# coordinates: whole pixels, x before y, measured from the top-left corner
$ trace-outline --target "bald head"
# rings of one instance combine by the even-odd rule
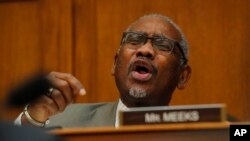
[[[166,26],[169,27],[164,29],[168,31],[160,31],[163,32],[170,34],[168,35],[164,35],[171,39],[176,40],[179,44],[183,52],[186,59],[188,59],[189,49],[188,44],[184,35],[180,28],[168,17],[158,14],[149,14],[141,17],[130,25],[127,29],[126,31],[134,31],[134,29],[137,29],[138,31],[138,26],[144,23],[149,26],[153,25],[152,22],[163,23],[161,24],[157,24],[157,26],[162,25],[162,26]],[[146,22],[149,21],[151,22]],[[154,25],[156,25],[155,23]],[[149,25],[150,24],[152,25]]]

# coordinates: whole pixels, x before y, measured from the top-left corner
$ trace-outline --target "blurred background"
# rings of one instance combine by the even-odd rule
[[[88,95],[77,98],[77,102],[103,102],[116,100],[119,96],[111,71],[113,63],[114,55],[119,45],[122,33],[128,25],[142,15],[150,13],[159,13],[170,17],[178,24],[185,34],[190,46],[190,64],[193,70],[192,76],[190,82],[185,90],[175,92],[171,105],[226,103],[228,113],[243,121],[250,121],[250,82],[249,78],[250,74],[250,63],[249,59],[250,51],[250,0],[0,0],[0,102],[3,103],[9,90],[13,88],[16,84],[33,74],[39,72],[57,71],[71,73],[77,77],[85,87]],[[11,120],[15,118],[22,109],[12,111],[2,112],[4,117]]]

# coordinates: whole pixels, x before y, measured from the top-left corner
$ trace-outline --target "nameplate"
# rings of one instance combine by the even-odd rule
[[[131,125],[152,124],[158,124],[179,123],[184,123],[205,122],[219,122],[226,121],[226,116],[225,105],[223,104],[207,104],[205,105],[196,105],[174,106],[168,106],[150,107],[130,108],[130,110],[126,111],[120,111],[119,114],[119,119],[120,125]]]

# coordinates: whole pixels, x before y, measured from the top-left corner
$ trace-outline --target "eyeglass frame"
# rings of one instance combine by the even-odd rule
[[[171,51],[168,52],[172,53],[173,50],[176,45],[179,49],[182,57],[180,58],[184,61],[183,62],[182,64],[186,64],[188,61],[188,60],[185,56],[184,52],[179,43],[179,42],[173,39],[168,38],[164,37],[149,37],[147,33],[142,32],[138,32],[128,31],[127,32],[123,32],[123,35],[121,40],[120,45],[122,45],[126,42],[125,41],[124,39],[126,35],[130,33],[142,35],[144,37],[145,37],[146,40],[140,44],[144,44],[143,45],[147,43],[149,39],[151,40],[153,48],[154,46],[154,41],[155,39],[159,39],[159,38],[168,40],[174,43],[173,45],[174,45],[171,50]]]

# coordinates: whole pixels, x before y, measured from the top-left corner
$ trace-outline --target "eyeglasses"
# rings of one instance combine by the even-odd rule
[[[176,45],[179,49],[181,53],[183,61],[185,61],[182,63],[186,64],[187,60],[185,56],[183,51],[178,42],[172,39],[170,39],[160,35],[154,35],[151,37],[149,37],[146,33],[140,32],[124,32],[123,35],[121,42],[121,45],[127,44],[131,44],[132,45],[135,47],[139,47],[147,43],[148,39],[150,39],[153,47],[162,52],[168,54],[172,53],[173,50]]]

